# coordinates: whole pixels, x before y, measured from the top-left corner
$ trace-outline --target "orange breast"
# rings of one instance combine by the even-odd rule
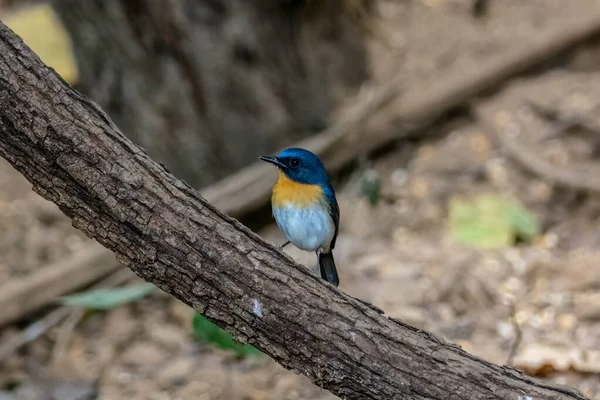
[[[309,207],[322,200],[323,196],[321,187],[318,185],[308,185],[295,182],[286,177],[284,173],[278,170],[279,178],[273,189],[272,202],[274,206],[279,207],[285,205],[286,203],[301,207]]]

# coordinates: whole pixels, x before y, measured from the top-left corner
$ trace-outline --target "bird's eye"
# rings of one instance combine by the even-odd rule
[[[296,158],[294,158],[290,161],[290,165],[294,167],[296,167],[300,165],[300,160]]]

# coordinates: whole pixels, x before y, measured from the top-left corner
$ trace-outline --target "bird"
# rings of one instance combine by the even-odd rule
[[[259,156],[260,160],[273,164],[278,168],[278,179],[273,187],[271,200],[273,217],[288,241],[281,246],[282,248],[291,243],[296,247],[305,251],[313,251],[317,254],[316,274],[334,286],[339,286],[339,279],[332,251],[335,247],[339,226],[340,212],[335,193],[322,162],[314,153],[302,148],[287,148],[275,156]]]

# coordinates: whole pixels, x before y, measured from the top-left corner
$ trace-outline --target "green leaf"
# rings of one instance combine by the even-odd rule
[[[470,200],[454,197],[450,199],[449,208],[449,220],[450,234],[458,241],[464,244],[482,248],[496,248],[509,246],[514,244],[517,238],[530,241],[539,234],[539,228],[536,218],[516,200],[512,198],[498,195],[484,194]]]
[[[511,223],[515,231],[519,237],[526,241],[530,241],[540,234],[539,230],[539,226],[537,220],[534,215],[525,209],[516,207],[511,210]]]
[[[135,285],[120,288],[110,289],[99,289],[60,298],[60,300],[64,305],[80,306],[96,310],[107,310],[112,309],[120,305],[133,302],[142,298],[151,293],[157,287],[150,283]]]
[[[239,356],[247,356],[261,354],[259,350],[248,344],[244,345],[236,343],[229,333],[199,314],[195,314],[193,318],[193,330],[196,338],[210,343],[222,349],[234,351]]]

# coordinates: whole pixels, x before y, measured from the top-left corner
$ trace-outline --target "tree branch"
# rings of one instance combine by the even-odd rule
[[[10,30],[0,23],[0,153],[31,182],[36,192],[59,205],[60,209],[72,219],[74,225],[115,253],[117,258],[140,276],[186,303],[232,333],[237,340],[251,343],[285,367],[307,376],[316,384],[345,399],[515,399],[586,399],[574,390],[531,378],[513,369],[488,363],[427,333],[391,319],[318,279],[236,221],[216,210],[193,189],[167,172],[121,134],[103,111],[66,84],[39,60]]]
[[[74,290],[90,282],[94,282],[120,267],[114,256],[103,247],[93,242],[88,247],[68,258],[64,258],[50,265],[43,266],[37,271],[23,278],[10,280],[10,284],[2,282],[0,293],[0,327],[12,322],[25,315],[33,312],[55,301],[57,297]]]
[[[539,151],[521,139],[515,138],[503,131],[506,126],[500,126],[494,122],[489,104],[484,103],[473,107],[472,110],[473,114],[479,123],[486,129],[492,140],[498,141],[506,151],[508,155],[526,170],[538,176],[551,183],[564,188],[593,193],[600,194],[600,178],[597,174],[596,168],[589,168],[593,170],[588,173],[579,169],[573,169],[554,164],[540,156]],[[520,128],[519,124],[514,127]]]

